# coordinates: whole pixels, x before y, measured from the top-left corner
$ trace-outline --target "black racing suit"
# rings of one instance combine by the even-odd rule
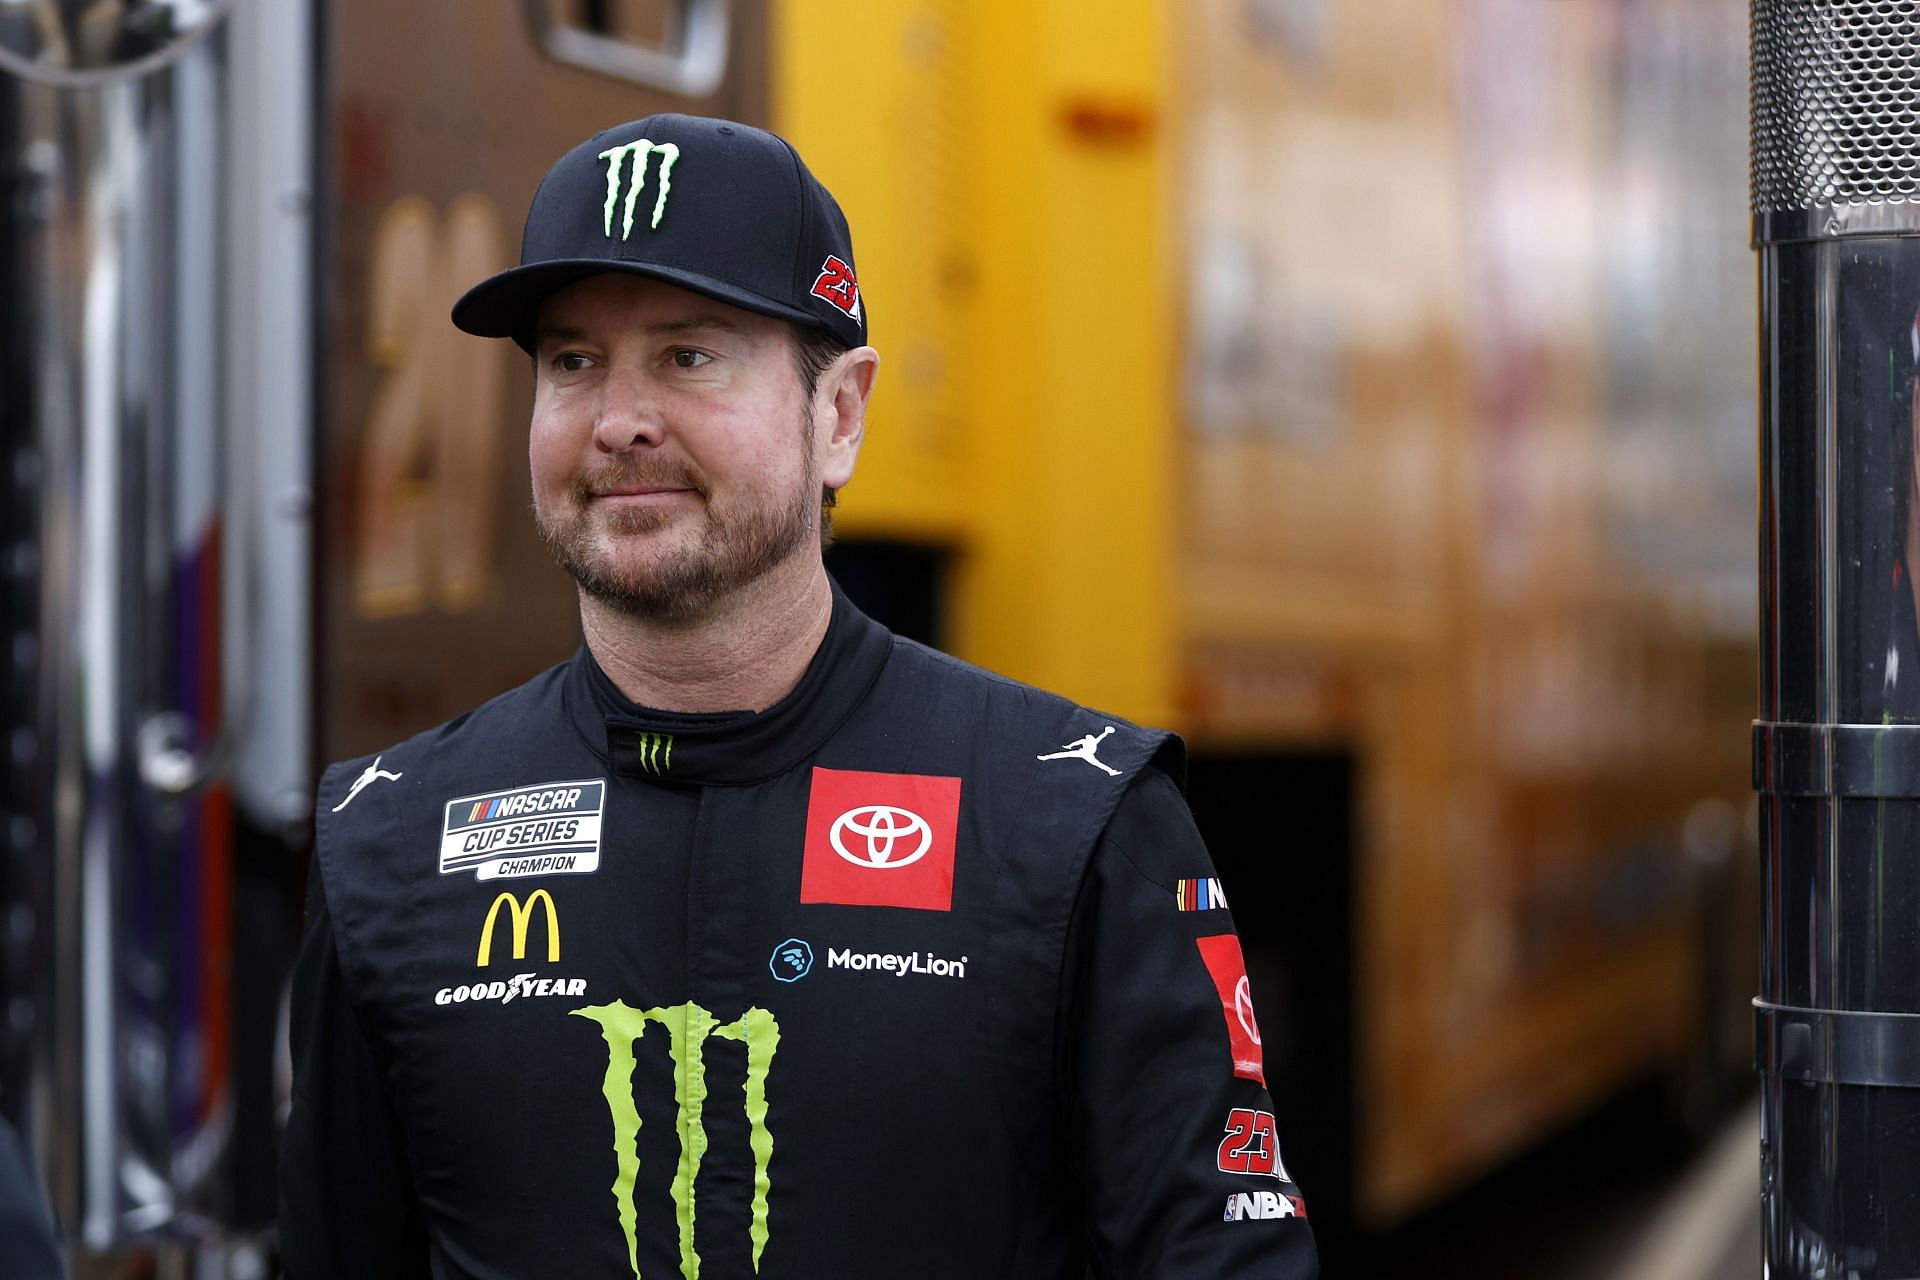
[[[379,755],[329,769],[320,788],[316,866],[291,1013],[295,1091],[283,1164],[282,1244],[290,1277],[763,1277],[767,1280],[1052,1277],[1310,1278],[1317,1268],[1303,1203],[1280,1160],[1237,939],[1211,866],[1178,790],[1181,744],[895,638],[838,598],[828,636],[794,692],[763,714],[696,715],[644,712],[622,697],[586,652],[481,708]]]

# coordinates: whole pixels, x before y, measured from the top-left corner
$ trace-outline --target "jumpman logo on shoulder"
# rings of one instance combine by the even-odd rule
[[[1060,759],[1080,759],[1102,770],[1111,776],[1119,776],[1119,770],[1112,768],[1097,758],[1097,750],[1100,742],[1116,731],[1113,725],[1107,725],[1098,736],[1090,734],[1066,744],[1062,751],[1036,756],[1037,760],[1044,761]]]
[[[402,778],[402,773],[382,770],[378,767],[381,759],[377,756],[374,762],[354,781],[342,802],[330,811],[339,814],[366,787],[377,779],[396,781]]]

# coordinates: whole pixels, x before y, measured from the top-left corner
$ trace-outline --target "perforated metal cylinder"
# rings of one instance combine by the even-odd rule
[[[1920,231],[1920,117],[1915,108],[1916,82],[1920,82],[1920,8],[1910,0],[1755,0],[1751,12],[1752,204],[1757,242],[1901,229]]]
[[[1920,464],[1920,2],[1908,0],[1754,0],[1752,11],[1752,196],[1761,298],[1761,709],[1754,742],[1765,867],[1761,996],[1756,1002],[1756,1059],[1763,1077],[1761,1178],[1767,1274],[1785,1280],[1913,1280],[1920,1275],[1920,948]]]

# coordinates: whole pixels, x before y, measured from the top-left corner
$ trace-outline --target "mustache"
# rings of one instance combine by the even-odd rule
[[[709,488],[703,475],[685,460],[629,459],[592,467],[576,474],[569,486],[572,496],[581,502],[603,494],[645,488],[687,488],[703,498],[710,496]]]

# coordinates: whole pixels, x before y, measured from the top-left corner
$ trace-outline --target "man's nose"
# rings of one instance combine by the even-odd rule
[[[657,446],[664,438],[664,417],[661,399],[645,377],[635,372],[616,370],[609,374],[604,385],[594,430],[595,444],[606,452],[620,452],[643,447]]]

